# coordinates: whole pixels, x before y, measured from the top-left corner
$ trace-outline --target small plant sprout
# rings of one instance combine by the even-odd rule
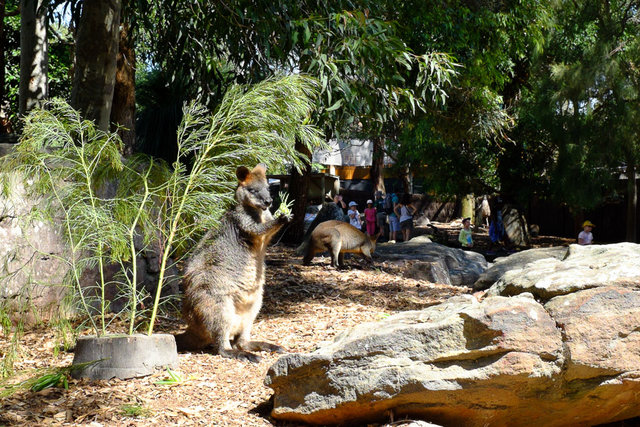
[[[129,417],[136,418],[144,418],[152,416],[152,412],[150,409],[139,404],[125,404],[120,407],[122,415]]]
[[[167,385],[171,386],[180,384],[184,382],[185,381],[181,374],[168,368],[167,369],[167,376],[162,380],[156,381],[155,384],[158,385]]]
[[[277,210],[274,215],[276,217],[283,215],[288,218],[292,216],[291,209],[293,205],[293,201],[288,201],[289,193],[280,191],[279,194],[279,198],[281,202]]]
[[[38,392],[45,389],[55,387],[61,387],[68,391],[68,373],[59,371],[58,372],[47,374],[40,377],[37,380],[29,389],[34,392]]]

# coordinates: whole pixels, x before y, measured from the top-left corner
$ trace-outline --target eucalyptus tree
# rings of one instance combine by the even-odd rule
[[[627,178],[627,240],[636,241],[637,193],[635,176],[637,172],[640,131],[637,120],[640,109],[640,87],[638,83],[640,60],[638,37],[640,29],[639,2],[635,0],[606,0],[598,2],[560,2],[556,11],[557,23],[545,53],[533,75],[531,89],[523,106],[518,133],[529,145],[528,153],[546,152],[548,161],[526,167],[538,170],[547,177],[552,194],[558,201],[566,202],[577,212],[592,208],[614,191],[622,169]]]
[[[21,20],[20,25],[20,77],[19,100],[19,114],[23,115],[48,97],[48,66],[47,43],[47,0],[20,0],[20,7]]]
[[[516,108],[521,99],[521,91],[526,89],[533,64],[542,51],[546,34],[552,24],[551,0],[526,0],[519,2],[498,2],[491,0],[450,0],[443,2],[398,1],[397,2],[394,11],[397,20],[401,23],[402,37],[414,51],[444,51],[452,55],[460,66],[451,88],[447,90],[449,97],[444,105],[428,104],[424,114],[404,117],[397,125],[400,131],[392,130],[387,134],[387,153],[394,157],[397,165],[404,167],[409,162],[413,169],[427,179],[427,189],[438,193],[457,194],[473,191],[495,191],[501,187],[498,172],[501,158],[518,149],[520,142],[510,138],[510,130],[517,119]]]
[[[401,112],[418,110],[425,99],[444,99],[444,89],[454,73],[453,61],[448,55],[430,51],[413,51],[399,35],[396,22],[389,20],[393,6],[384,2],[335,0],[318,2],[304,1],[200,1],[188,3],[171,0],[157,6],[160,23],[154,57],[165,68],[191,77],[203,96],[215,99],[220,96],[229,80],[257,81],[278,71],[309,74],[320,80],[321,92],[314,118],[329,137],[342,132],[358,130],[375,134],[384,124],[396,119]],[[293,239],[302,235],[302,218],[306,203],[307,173],[299,179],[293,179],[294,214]]]
[[[82,113],[85,118],[95,121],[100,130],[109,130],[116,71],[116,58],[118,51],[118,40],[122,5],[121,0],[83,0],[82,11],[76,38],[76,53],[75,66],[71,99],[71,105]]]

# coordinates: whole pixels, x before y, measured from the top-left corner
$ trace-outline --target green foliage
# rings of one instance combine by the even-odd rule
[[[48,388],[57,387],[68,389],[68,381],[67,374],[63,372],[56,372],[54,373],[46,374],[36,379],[36,382],[29,389],[34,392],[38,392]]]
[[[172,250],[182,253],[194,246],[195,240],[205,230],[216,226],[220,216],[232,199],[232,189],[236,186],[235,170],[238,165],[264,163],[267,167],[281,163],[285,159],[298,169],[303,165],[303,155],[294,149],[296,139],[311,150],[322,145],[320,134],[309,120],[313,107],[317,82],[305,76],[288,76],[277,79],[269,79],[248,88],[236,86],[229,89],[214,114],[210,115],[205,108],[193,103],[184,109],[182,123],[178,131],[178,153],[164,191],[160,197],[160,204],[164,219],[159,221],[163,252],[160,270],[160,283],[163,283],[163,276]],[[158,286],[148,331],[152,333],[161,290]],[[187,162],[191,162],[190,169],[187,174]]]
[[[4,302],[0,307],[0,329],[3,335],[10,340],[10,345],[3,353],[0,362],[0,379],[6,378],[13,374],[14,370],[14,364],[18,359],[20,352],[20,343],[24,330],[24,324],[20,319],[15,326],[8,314],[7,308]]]
[[[49,220],[59,219],[71,253],[64,260],[69,266],[68,283],[73,284],[82,311],[88,315],[92,327],[97,335],[106,333],[108,305],[105,289],[110,283],[105,271],[108,265],[117,264],[124,273],[114,279],[121,287],[129,303],[129,334],[134,332],[134,324],[142,314],[136,311],[139,298],[135,260],[140,253],[152,245],[160,249],[160,276],[148,325],[148,334],[152,333],[167,269],[189,251],[204,231],[217,226],[220,217],[232,201],[236,183],[235,170],[238,165],[275,165],[288,162],[298,169],[303,163],[301,155],[294,149],[295,141],[299,141],[311,150],[323,144],[320,132],[308,122],[313,109],[317,83],[304,75],[266,80],[252,87],[235,86],[230,88],[214,114],[194,101],[185,107],[177,137],[178,147],[177,156],[171,164],[139,155],[123,161],[120,154],[122,144],[116,133],[102,132],[92,122],[83,120],[78,113],[61,100],[50,101],[44,108],[35,110],[26,118],[23,137],[10,158],[10,168],[23,174],[30,189],[44,197],[45,209],[33,213]],[[82,286],[83,273],[97,268],[99,278],[95,286],[97,299],[93,300]],[[136,245],[136,239],[143,242],[143,248]]]
[[[543,57],[538,58],[531,81],[531,90],[526,92],[520,109],[518,126],[514,131],[514,137],[520,140],[523,163],[521,169],[506,173],[504,180],[514,181],[525,175],[528,181],[538,183],[532,187],[577,210],[592,208],[614,191],[621,165],[638,163],[639,133],[636,125],[638,116],[640,87],[638,82],[640,59],[638,48],[638,1],[616,1],[609,2],[559,2],[554,10],[556,23]]]
[[[183,383],[185,381],[181,374],[168,368],[167,369],[167,377],[166,377],[162,380],[156,381],[155,384],[158,385],[167,385],[171,386]]]
[[[38,392],[51,387],[60,387],[66,389],[69,387],[69,380],[71,372],[75,370],[84,368],[100,361],[93,361],[84,363],[61,367],[38,368],[27,371],[18,372],[11,376],[0,381],[0,399],[8,397],[17,392],[23,390],[29,390],[33,392]]]
[[[122,415],[129,417],[139,418],[143,418],[150,417],[153,413],[150,409],[139,404],[126,404],[121,406],[121,411]]]
[[[321,94],[319,110],[319,121],[335,132],[345,129],[359,120],[367,132],[378,132],[383,125],[396,119],[403,112],[415,113],[425,109],[425,103],[444,104],[448,94],[443,89],[449,85],[456,74],[456,65],[451,57],[445,53],[431,52],[423,54],[415,54],[398,35],[397,25],[392,21],[371,17],[365,11],[339,11],[324,17],[311,17],[294,22],[292,38],[299,44],[300,68],[317,77],[321,84]]]
[[[63,235],[69,244],[70,256],[65,260],[69,266],[69,281],[78,292],[83,310],[86,314],[91,314],[90,304],[81,288],[80,278],[85,270],[98,266],[100,280],[97,285],[99,289],[99,324],[90,316],[91,323],[97,334],[106,332],[105,314],[108,309],[105,293],[106,283],[104,272],[106,263],[118,261],[127,250],[126,231],[124,225],[113,220],[117,200],[99,197],[98,192],[104,185],[105,168],[121,172],[124,167],[120,156],[121,142],[118,136],[98,130],[93,122],[82,119],[78,113],[62,100],[57,99],[50,102],[43,109],[36,109],[26,117],[22,139],[9,159],[11,167],[31,180],[29,187],[32,191],[47,196],[44,210],[34,213],[52,219],[62,214]]]
[[[50,22],[47,51],[48,55],[48,66],[49,96],[69,99],[71,91],[71,83],[72,51],[73,37],[67,27],[55,22]],[[20,14],[13,16],[5,17],[4,25],[5,39],[4,53],[6,62],[4,87],[6,100],[8,104],[9,119],[14,129],[19,128],[22,124],[18,119],[18,97],[20,73]],[[6,11],[15,11],[18,7],[19,1],[9,0],[6,4]]]

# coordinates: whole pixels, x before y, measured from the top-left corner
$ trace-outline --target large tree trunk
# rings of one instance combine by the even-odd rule
[[[6,63],[5,56],[6,47],[5,46],[6,40],[4,30],[4,22],[6,10],[6,0],[0,0],[0,134],[6,134],[11,132],[10,125],[8,119],[9,114],[6,107],[5,92],[5,67]]]
[[[411,171],[409,166],[404,166],[401,170],[401,177],[402,185],[404,193],[409,194],[413,193],[412,192],[412,186]]]
[[[384,139],[382,136],[378,136],[373,139],[373,156],[372,161],[371,176],[373,183],[374,188],[374,192],[379,191],[386,193],[384,182],[384,177],[383,173],[384,165]]]
[[[121,0],[85,0],[76,39],[75,69],[71,99],[72,106],[81,112],[86,119],[93,120],[101,130],[108,130],[112,106],[116,71],[116,59],[118,51],[118,44],[121,8]]]
[[[626,241],[632,242],[636,242],[637,238],[637,192],[636,167],[635,158],[631,155],[627,157],[627,163],[626,174],[628,179],[627,188],[627,206],[626,237]]]
[[[19,95],[19,115],[24,115],[48,96],[48,89],[47,70],[48,66],[47,47],[47,0],[21,0],[20,6],[21,12],[20,45],[20,72]]]
[[[297,151],[303,153],[308,159],[302,173],[292,170],[290,178],[289,195],[290,199],[294,200],[293,211],[293,219],[285,234],[285,241],[292,243],[298,243],[302,240],[304,233],[304,220],[307,204],[307,194],[310,182],[311,172],[311,154],[307,148],[297,140],[295,146]]]
[[[126,156],[133,154],[135,142],[135,56],[134,45],[130,31],[130,27],[128,23],[124,23],[121,27],[119,41],[119,51],[117,57],[117,67],[113,97],[113,106],[111,112],[111,118],[112,130],[117,130],[124,144],[123,154]]]

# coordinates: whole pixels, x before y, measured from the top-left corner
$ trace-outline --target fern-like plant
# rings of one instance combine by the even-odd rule
[[[178,147],[176,160],[171,164],[140,155],[124,160],[120,156],[121,142],[115,133],[102,132],[61,100],[54,100],[35,110],[26,118],[23,136],[10,159],[10,167],[21,172],[32,190],[45,197],[47,208],[37,213],[43,217],[61,222],[70,255],[64,260],[69,266],[69,281],[77,292],[81,308],[88,316],[97,336],[106,333],[108,304],[105,292],[107,285],[106,266],[115,263],[122,267],[121,284],[129,301],[129,333],[133,333],[135,321],[142,315],[137,310],[136,258],[141,250],[134,242],[139,240],[160,250],[160,272],[147,332],[152,333],[169,264],[186,255],[206,229],[217,226],[221,216],[232,202],[236,166],[260,163],[272,166],[288,163],[299,169],[304,160],[294,148],[296,139],[311,149],[322,144],[321,134],[310,122],[317,86],[315,81],[305,76],[287,76],[265,81],[252,87],[236,86],[230,88],[215,112],[211,113],[196,102],[186,105],[177,137]],[[97,303],[91,301],[82,287],[82,276],[88,269],[98,269]],[[117,190],[109,190],[117,181]]]

